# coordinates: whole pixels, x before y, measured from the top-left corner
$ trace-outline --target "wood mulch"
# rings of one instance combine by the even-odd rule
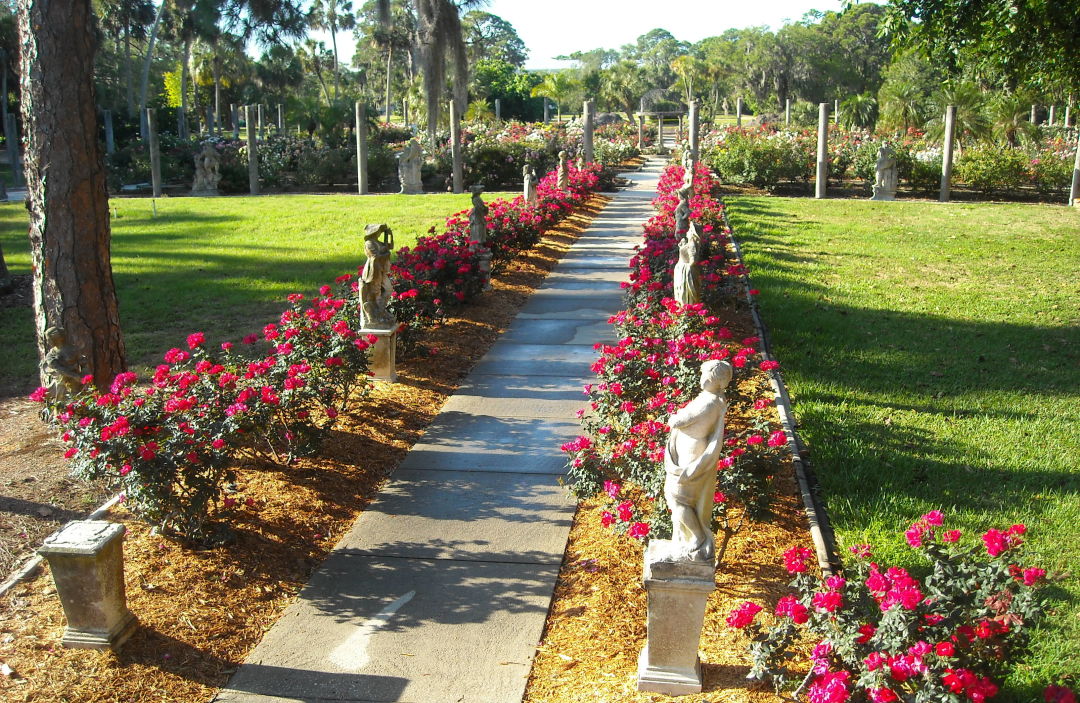
[[[239,497],[253,499],[252,506],[241,505],[228,521],[235,531],[235,542],[215,549],[195,550],[164,538],[120,509],[109,518],[126,524],[125,561],[128,602],[142,626],[118,654],[60,647],[65,618],[48,573],[18,585],[0,600],[0,662],[11,670],[0,677],[0,698],[6,701],[99,702],[208,701],[228,679],[385,481],[466,374],[512,320],[516,312],[608,200],[598,194],[578,213],[545,235],[540,245],[523,253],[494,278],[492,289],[424,340],[431,354],[399,361],[399,383],[377,386],[350,417],[342,420],[317,455],[289,465],[251,464],[239,468]],[[20,418],[14,425],[32,429],[17,442],[22,449],[3,455],[12,476],[29,475],[43,462],[52,461],[52,448],[44,431],[33,428],[35,405],[9,400],[3,411]],[[0,447],[16,446],[0,434]]]

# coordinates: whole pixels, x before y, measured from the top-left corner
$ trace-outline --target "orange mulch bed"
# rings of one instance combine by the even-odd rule
[[[646,641],[647,594],[642,583],[643,545],[600,525],[601,500],[583,501],[575,518],[542,641],[533,665],[524,703],[575,703],[581,701],[620,703],[673,700],[670,696],[636,690],[638,657]],[[768,607],[786,593],[790,577],[783,567],[782,553],[794,545],[811,545],[803,503],[798,490],[791,458],[786,451],[773,455],[771,486],[773,497],[768,518],[757,522],[732,509],[728,524],[741,525],[722,550],[723,539],[719,537],[717,553],[723,557],[716,571],[716,589],[709,598],[699,650],[703,674],[703,692],[676,698],[687,701],[771,703],[781,700],[768,685],[746,681],[750,666],[747,636],[725,624],[726,615],[747,599]],[[746,305],[733,305],[717,313],[737,338],[757,334]],[[764,374],[738,380],[739,396],[747,398],[772,397],[773,392]],[[746,429],[751,419],[751,408],[732,405],[726,423],[730,434]],[[770,420],[774,428],[781,426],[774,406],[769,406]]]
[[[126,524],[125,561],[128,603],[142,626],[118,654],[60,647],[65,618],[48,573],[16,587],[0,600],[0,661],[11,670],[0,677],[0,696],[3,700],[93,703],[107,701],[176,703],[209,700],[253,648],[417,440],[462,379],[514,317],[520,307],[609,199],[597,194],[579,212],[545,235],[540,245],[520,255],[494,278],[492,289],[423,340],[433,354],[399,361],[399,383],[377,386],[333,432],[316,455],[287,466],[262,463],[241,466],[238,484],[240,497],[251,497],[255,505],[242,507],[228,520],[236,540],[222,547],[197,551],[155,534],[145,525],[119,509],[109,518]]]

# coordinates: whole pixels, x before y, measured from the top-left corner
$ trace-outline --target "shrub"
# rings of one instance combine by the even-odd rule
[[[996,192],[1016,191],[1023,184],[1030,182],[1030,157],[1020,150],[993,145],[978,145],[964,150],[957,159],[955,167],[956,179],[978,189],[986,196]]]
[[[816,638],[810,670],[797,693],[808,687],[809,701],[982,701],[995,695],[998,688],[993,679],[1006,673],[1009,655],[1024,645],[1044,609],[1039,587],[1046,573],[1037,567],[1025,567],[1022,551],[1024,525],[1015,525],[1005,530],[991,529],[982,535],[981,543],[964,546],[959,531],[944,529],[941,511],[933,511],[920,518],[905,533],[908,543],[930,562],[922,580],[897,566],[882,570],[872,559],[868,544],[851,548],[856,560],[845,576],[836,575],[822,581],[809,574],[810,549],[794,547],[785,554],[785,567],[793,576],[793,594],[781,598],[774,608],[779,623],[767,629],[752,621],[760,606],[746,603],[728,617],[730,626],[748,629],[753,639],[751,677],[772,679],[778,691],[793,679],[789,667],[800,625]]]
[[[785,132],[762,132],[729,128],[715,144],[708,159],[723,182],[740,185],[751,185],[771,190],[781,183],[795,181],[808,182],[813,175],[814,149],[808,149],[805,140]]]

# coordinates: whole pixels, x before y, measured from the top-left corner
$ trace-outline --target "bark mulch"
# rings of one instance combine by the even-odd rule
[[[547,234],[540,245],[521,255],[496,276],[491,290],[425,339],[430,354],[399,361],[399,384],[378,386],[330,436],[317,456],[299,460],[291,466],[255,464],[241,466],[238,497],[254,499],[250,507],[241,502],[230,522],[236,540],[220,548],[198,550],[164,538],[120,509],[109,518],[126,524],[125,561],[128,604],[142,626],[119,653],[66,649],[59,645],[65,619],[49,574],[18,585],[0,600],[0,672],[0,700],[95,703],[105,701],[178,703],[209,700],[271,625],[420,436],[464,376],[510,322],[522,304],[606,202],[606,196],[595,196],[584,209]],[[34,474],[51,461],[53,447],[45,431],[34,427],[36,405],[12,400],[4,405],[5,418],[0,439],[8,481]],[[56,461],[51,480],[66,479],[66,467]],[[20,439],[10,434],[14,426],[25,435]],[[41,540],[22,539],[29,548]]]

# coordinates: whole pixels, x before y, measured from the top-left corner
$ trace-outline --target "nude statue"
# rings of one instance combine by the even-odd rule
[[[684,186],[678,190],[679,201],[674,213],[675,219],[675,232],[677,236],[682,236],[689,230],[690,210],[689,200],[691,191],[691,186]]]
[[[898,182],[898,173],[897,162],[893,148],[886,143],[879,148],[873,190],[872,200],[883,200],[888,201],[895,200]]]
[[[486,188],[482,185],[470,186],[472,207],[469,217],[470,227],[470,236],[472,240],[484,245],[487,240],[487,226],[486,219],[489,209],[480,196]]]
[[[557,186],[560,190],[567,190],[569,186],[568,161],[568,155],[565,150],[561,150],[558,155]]]
[[[364,248],[366,259],[360,278],[359,289],[361,326],[367,328],[392,327],[395,323],[387,307],[393,288],[389,274],[391,252],[393,245],[393,232],[386,224],[371,224],[366,227]]]
[[[538,195],[536,183],[536,173],[532,166],[526,164],[523,168],[523,193],[526,203],[535,205],[538,200]]]
[[[682,305],[692,304],[701,302],[700,286],[700,272],[697,262],[696,243],[688,236],[679,241],[679,259],[674,268],[673,282],[674,286],[673,296]]]
[[[701,392],[683,408],[669,417],[668,424],[671,430],[666,447],[664,496],[671,511],[673,527],[670,556],[674,559],[710,562],[716,557],[711,521],[716,483],[717,464],[723,447],[724,425],[728,404],[724,391],[732,377],[732,367],[727,361],[709,360],[702,365],[700,382]]]
[[[46,342],[49,348],[41,364],[42,374],[46,381],[45,385],[51,399],[59,401],[71,397],[83,389],[84,358],[80,356],[66,343],[66,331],[60,327],[49,327],[45,333]]]

